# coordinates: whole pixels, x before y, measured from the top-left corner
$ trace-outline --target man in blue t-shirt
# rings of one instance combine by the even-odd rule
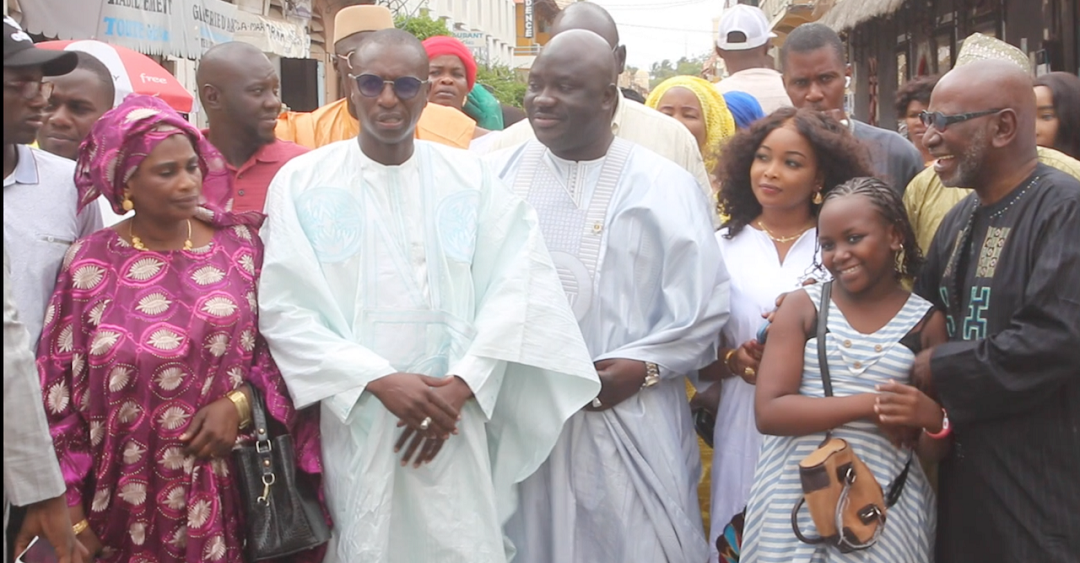
[[[846,64],[843,45],[835,31],[823,24],[802,24],[788,35],[781,50],[780,57],[785,87],[793,105],[798,108],[809,108],[830,114],[848,125],[854,135],[865,143],[869,150],[874,171],[901,195],[913,177],[923,170],[923,162],[917,149],[904,138],[895,132],[862,123],[846,115],[844,108],[845,83],[850,74],[850,67]]]

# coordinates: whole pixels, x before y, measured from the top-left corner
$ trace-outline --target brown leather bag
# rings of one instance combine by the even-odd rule
[[[800,479],[804,496],[792,510],[791,521],[794,532],[801,541],[811,544],[827,543],[836,547],[843,553],[869,548],[876,543],[885,526],[887,508],[899,500],[912,461],[910,455],[904,468],[890,486],[887,499],[870,469],[855,453],[851,444],[840,438],[833,438],[830,430],[821,445],[799,463]],[[831,302],[831,281],[823,285],[817,325],[818,356],[826,398],[833,396],[825,348],[827,317]],[[805,502],[820,536],[811,538],[804,535],[798,527],[798,513]]]

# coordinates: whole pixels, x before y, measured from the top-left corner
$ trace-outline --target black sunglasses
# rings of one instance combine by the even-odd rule
[[[370,98],[376,98],[381,94],[387,84],[391,85],[396,96],[401,100],[409,100],[415,97],[420,91],[422,86],[429,82],[412,76],[404,76],[391,80],[387,80],[380,76],[372,74],[361,74],[357,76],[350,75],[356,82],[359,91],[362,96]]]
[[[950,125],[976,118],[986,116],[1004,111],[1003,109],[991,109],[986,111],[973,112],[951,115],[947,115],[941,112],[932,112],[922,111],[919,115],[919,119],[922,124],[927,127],[933,127],[940,132],[945,131]]]

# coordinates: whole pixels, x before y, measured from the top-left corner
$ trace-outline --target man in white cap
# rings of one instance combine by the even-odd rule
[[[729,76],[717,83],[716,88],[721,94],[736,91],[745,92],[756,98],[767,115],[779,108],[792,105],[784,86],[781,73],[775,70],[768,52],[775,34],[771,32],[769,22],[760,8],[743,4],[738,4],[724,13],[719,23],[716,52],[723,60]]]
[[[360,127],[354,108],[347,93],[340,99],[310,112],[287,112],[281,115],[275,132],[278,138],[310,148],[316,148],[338,141],[356,138]],[[342,85],[342,94],[349,92],[347,83],[355,73],[350,62],[350,54],[356,52],[366,37],[375,31],[394,28],[393,16],[386,6],[359,5],[342,8],[334,19],[334,64]],[[415,128],[416,138],[459,148],[468,148],[476,132],[476,123],[461,111],[430,103],[425,107]]]

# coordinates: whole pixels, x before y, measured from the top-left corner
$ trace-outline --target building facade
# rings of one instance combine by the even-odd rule
[[[515,29],[516,37],[513,61],[513,68],[525,73],[531,66],[543,45],[550,39],[550,27],[558,12],[576,0],[514,0],[515,8]]]
[[[505,66],[512,66],[516,40],[514,0],[378,0],[380,4],[386,5],[398,16],[417,16],[425,13],[430,18],[444,20],[448,28],[472,50],[478,63]]]
[[[304,110],[314,109],[325,94],[326,42],[320,14],[311,10],[312,0],[179,0],[127,3],[104,0],[8,0],[7,8],[28,32],[44,39],[78,40],[92,39],[129,48],[151,57],[176,77],[189,92],[196,93],[195,70],[203,52],[216,44],[235,40],[248,42],[260,48],[276,66],[282,79],[282,99],[290,107]],[[191,116],[192,121],[201,125],[196,107]]]
[[[857,117],[883,127],[894,128],[897,122],[892,97],[878,94],[894,92],[899,85],[915,76],[945,73],[951,68],[963,39],[976,32],[992,35],[1020,48],[1028,55],[1037,74],[1055,71],[1077,73],[1080,68],[1080,5],[1076,0],[843,0],[820,20],[846,36],[853,73],[854,109]]]
[[[833,5],[835,0],[761,0],[759,6],[769,19],[771,23],[771,29],[777,36],[773,41],[774,46],[778,47],[782,45],[788,33],[800,24],[818,21]]]

